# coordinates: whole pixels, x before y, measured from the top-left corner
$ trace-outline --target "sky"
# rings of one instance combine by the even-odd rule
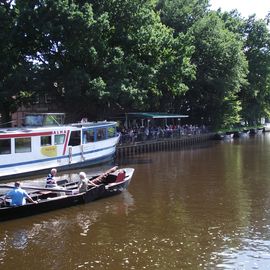
[[[222,11],[229,11],[235,9],[239,10],[238,11],[242,16],[247,18],[248,16],[253,14],[255,13],[257,18],[264,19],[267,14],[270,10],[270,1],[268,0],[210,0],[211,8],[212,9],[216,10],[220,7]]]

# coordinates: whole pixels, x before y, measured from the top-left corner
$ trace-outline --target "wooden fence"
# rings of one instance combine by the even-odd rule
[[[213,138],[213,134],[211,133],[207,133],[209,134],[204,134],[189,136],[185,136],[176,138],[172,138],[159,140],[155,140],[140,142],[123,144],[118,145],[116,151],[116,158],[120,159],[125,157],[134,155],[140,153],[152,152],[156,151],[171,150],[180,149],[186,146],[194,145],[200,143],[207,141]]]

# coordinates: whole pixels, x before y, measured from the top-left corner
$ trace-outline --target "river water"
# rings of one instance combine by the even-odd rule
[[[142,154],[127,159],[119,165],[135,168],[135,173],[128,190],[119,195],[83,205],[22,219],[0,223],[0,269],[72,269],[108,269],[112,270],[129,269],[165,269],[270,269],[270,133],[249,138],[220,142],[214,141],[201,145],[174,151],[166,151]],[[92,173],[93,169],[88,169],[86,173]]]

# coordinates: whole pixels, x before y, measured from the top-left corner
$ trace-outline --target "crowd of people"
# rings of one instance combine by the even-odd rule
[[[140,142],[150,140],[157,140],[167,138],[175,138],[183,136],[190,136],[204,133],[208,132],[207,128],[203,125],[204,126],[192,125],[167,125],[164,127],[157,126],[149,127],[139,127],[127,128],[123,127],[118,131],[121,133],[120,144]]]

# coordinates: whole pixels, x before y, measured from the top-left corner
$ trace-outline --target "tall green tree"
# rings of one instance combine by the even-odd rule
[[[170,27],[174,30],[176,34],[181,33],[185,33],[193,26],[195,22],[201,19],[207,13],[209,6],[209,0],[157,0],[157,9],[160,13],[161,19],[163,23]]]
[[[244,35],[245,33],[245,54],[248,61],[249,69],[248,80],[249,84],[242,88],[240,96],[243,106],[243,118],[250,124],[256,124],[259,122],[261,117],[270,116],[270,35],[269,30],[265,21],[260,19],[258,21],[255,16],[250,16],[245,22]]]
[[[55,1],[35,1],[15,1],[20,13],[18,20],[18,25],[25,40],[22,46],[24,54],[35,69],[35,72],[31,90],[37,95],[48,94],[53,97],[61,108],[67,111],[72,111],[79,114],[84,114],[87,110],[86,106],[95,104],[95,100],[99,98],[103,95],[102,82],[98,75],[99,66],[102,60],[98,53],[97,47],[102,54],[103,45],[106,39],[102,40],[107,32],[108,25],[105,18],[100,18],[94,19],[91,5],[87,3],[81,4],[74,1],[57,0]]]
[[[190,83],[190,89],[186,96],[187,101],[186,106],[190,113],[191,117],[195,121],[201,120],[202,123],[208,124],[214,127],[228,127],[240,121],[240,115],[241,105],[238,99],[238,94],[242,85],[246,83],[247,63],[243,51],[243,43],[238,39],[236,35],[227,29],[222,21],[215,12],[211,12],[194,24],[190,31],[194,38],[195,52],[193,56],[193,60],[197,67],[196,80]]]
[[[78,114],[90,114],[94,117],[116,110],[135,110],[157,109],[161,106],[168,107],[174,97],[186,91],[185,79],[192,75],[193,70],[189,60],[191,55],[192,49],[183,38],[173,36],[173,31],[161,23],[159,15],[155,11],[153,1],[127,0],[67,1],[62,0],[27,1],[16,1],[17,8],[21,11],[17,22],[22,34],[25,38],[22,48],[29,61],[35,68],[35,79],[31,87],[36,93],[48,92],[55,97],[60,105],[64,103],[64,108]]]
[[[21,41],[18,32],[17,22],[18,14],[18,10],[14,5],[13,1],[1,1],[0,6],[0,111],[2,123],[9,123],[12,112],[16,111],[18,107],[28,96],[29,83],[32,71],[31,67],[26,60],[21,50]]]
[[[180,95],[186,90],[185,79],[192,75],[193,70],[190,61],[191,52],[192,50],[185,40],[178,37],[174,38],[172,30],[162,24],[159,16],[155,11],[154,1],[143,1],[139,0],[133,1],[122,0],[118,1],[106,1],[102,0],[93,2],[93,9],[97,15],[106,12],[109,16],[110,23],[113,27],[112,35],[108,45],[113,49],[112,55],[115,55],[114,51],[116,50],[117,62],[113,61],[113,65],[109,65],[105,73],[106,81],[111,94],[111,101],[115,104],[119,104],[122,108],[126,103],[126,108],[140,110],[157,110],[161,108],[166,110],[170,110],[170,105],[175,96]]]

